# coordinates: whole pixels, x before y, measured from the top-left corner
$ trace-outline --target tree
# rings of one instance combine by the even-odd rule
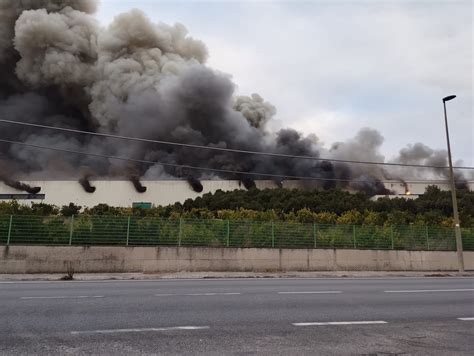
[[[315,214],[315,218],[316,222],[320,224],[335,224],[335,223],[337,219],[337,214],[336,214],[332,212],[323,212]]]
[[[304,209],[299,210],[296,214],[297,221],[303,223],[311,223],[315,221],[315,215],[311,210],[307,208],[302,208]]]
[[[91,208],[86,208],[84,212],[89,215],[120,215],[121,211],[120,212],[120,208],[114,207],[112,207],[106,204],[99,204]]]
[[[59,209],[56,206],[48,204],[42,203],[32,203],[31,210],[31,212],[35,215],[47,216],[48,215],[56,215],[59,213]]]
[[[364,213],[363,222],[364,225],[383,225],[385,218],[382,213],[371,211],[366,210]]]
[[[71,203],[68,205],[62,206],[62,208],[60,210],[61,215],[65,216],[66,217],[70,217],[70,216],[79,214],[79,213],[82,208],[83,207],[73,204],[75,203]]]
[[[358,211],[354,209],[353,210],[347,211],[337,218],[336,222],[337,224],[354,225],[358,225],[362,223],[363,219],[363,218],[362,214]]]

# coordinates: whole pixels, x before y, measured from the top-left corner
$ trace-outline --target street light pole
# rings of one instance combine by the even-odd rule
[[[444,113],[447,142],[449,165],[450,175],[451,191],[453,210],[454,223],[454,227],[457,251],[458,265],[459,272],[464,272],[463,248],[462,243],[460,224],[458,209],[454,176],[450,144],[449,131],[448,126],[446,106],[446,102],[455,98],[455,95],[451,95],[443,98]]]

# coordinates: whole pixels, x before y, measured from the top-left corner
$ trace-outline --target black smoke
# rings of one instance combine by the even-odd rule
[[[134,176],[132,176],[131,178],[130,176],[130,181],[131,181],[135,189],[138,193],[144,193],[147,191],[147,187],[143,186],[138,177]]]
[[[255,188],[256,188],[256,184],[254,180],[249,177],[242,177],[240,181],[244,186],[247,190],[249,190]]]
[[[187,178],[187,182],[188,182],[190,186],[195,192],[200,193],[203,191],[203,186],[202,184],[198,179],[191,175],[190,174]]]
[[[89,193],[93,193],[96,191],[96,187],[92,186],[90,182],[88,177],[82,177],[79,181],[80,184],[83,188],[85,192]]]
[[[4,178],[0,177],[0,181],[1,181],[6,185],[18,190],[22,191],[26,191],[28,193],[32,194],[36,194],[40,192],[41,191],[41,187],[31,187],[30,185],[17,181],[12,180],[7,178]]]
[[[361,178],[352,182],[351,183],[351,188],[364,193],[369,196],[378,195],[384,195],[389,194],[392,192],[386,188],[383,183],[371,177],[367,176]]]

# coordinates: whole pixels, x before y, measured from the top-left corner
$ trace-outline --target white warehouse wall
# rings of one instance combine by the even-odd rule
[[[142,193],[137,192],[131,182],[126,180],[110,180],[90,181],[91,185],[97,188],[94,193],[87,193],[77,181],[21,181],[33,187],[41,187],[41,191],[37,194],[44,194],[44,200],[17,199],[19,203],[26,204],[42,202],[59,206],[67,205],[71,202],[84,207],[92,207],[98,204],[103,203],[113,206],[122,207],[131,207],[134,202],[149,202],[155,205],[168,205],[177,202],[183,202],[187,199],[193,199],[206,193],[210,192],[214,192],[220,189],[224,191],[231,191],[237,189],[245,189],[238,181],[228,180],[212,180],[202,181],[203,191],[200,193],[193,191],[187,181],[179,180],[141,181],[147,188],[146,192]],[[0,183],[0,194],[27,194],[26,192],[20,191]],[[270,187],[273,188],[277,185],[271,181],[258,182],[258,188]]]
[[[219,190],[230,191],[237,189],[246,189],[238,180],[205,180],[201,181],[204,189],[202,193],[195,193],[186,180],[164,180],[142,181],[142,184],[147,187],[146,193],[138,193],[130,181],[122,180],[109,180],[91,181],[91,184],[96,187],[95,193],[87,193],[77,181],[50,181],[22,181],[32,187],[41,186],[40,194],[44,194],[44,200],[18,199],[20,204],[29,204],[33,202],[42,202],[59,206],[67,205],[71,202],[84,207],[92,207],[98,204],[103,203],[113,206],[124,207],[131,207],[134,202],[147,202],[157,205],[166,205],[184,201],[189,198],[193,199],[203,194]],[[28,194],[25,192],[14,189],[0,182],[0,201],[12,200],[1,195],[18,194]],[[283,187],[291,189],[301,187],[310,188],[315,182],[308,181],[304,182],[298,181],[283,181]],[[397,195],[405,195],[405,188],[402,183],[395,181],[391,183],[386,183],[385,186]],[[421,184],[407,184],[412,195],[423,194],[427,185]],[[256,181],[257,188],[261,189],[268,188],[276,188],[277,184],[272,180]],[[449,188],[447,184],[439,184],[440,189],[446,190]],[[474,190],[474,182],[470,182],[470,188]]]

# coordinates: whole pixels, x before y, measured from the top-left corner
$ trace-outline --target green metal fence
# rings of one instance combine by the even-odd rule
[[[221,220],[200,220],[184,219],[176,220],[146,217],[126,216],[88,216],[84,215],[71,217],[51,216],[19,216],[0,216],[0,244],[75,245],[152,245],[230,247],[289,248],[320,248],[365,249],[428,250],[456,250],[454,230],[450,228],[431,226],[381,226],[329,225],[280,221],[243,221]],[[474,228],[462,228],[464,250],[474,250]]]

